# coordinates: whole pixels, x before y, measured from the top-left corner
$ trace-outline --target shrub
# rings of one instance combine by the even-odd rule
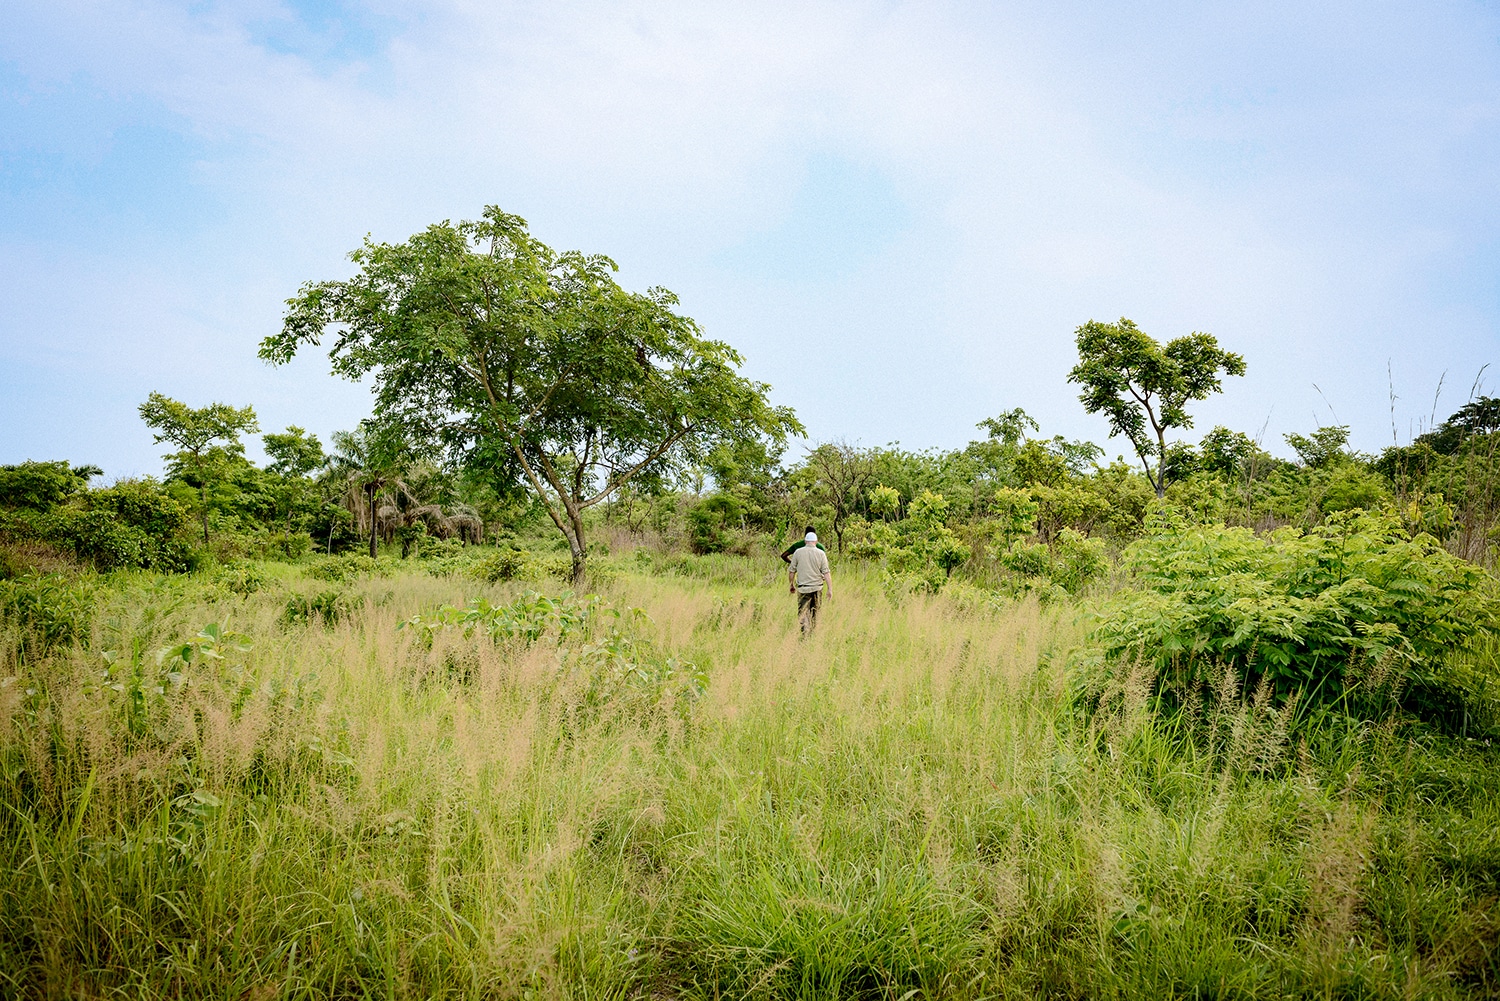
[[[1071,594],[1076,594],[1108,572],[1109,563],[1102,540],[1086,537],[1070,529],[1063,529],[1058,535],[1054,543],[1054,557],[1051,575],[1053,580]]]
[[[694,697],[704,691],[708,676],[695,664],[665,655],[629,626],[647,619],[643,610],[633,608],[622,613],[594,595],[578,598],[568,591],[554,598],[528,589],[508,604],[494,605],[483,599],[474,599],[462,608],[446,605],[431,613],[412,616],[399,624],[399,629],[413,633],[424,647],[431,649],[437,635],[456,631],[467,640],[481,635],[496,643],[513,642],[525,646],[548,638],[564,649],[560,668],[585,680],[581,708],[596,708],[624,697],[643,696],[654,702],[668,695]]]
[[[1045,577],[1050,576],[1052,565],[1051,551],[1044,545],[1017,540],[1000,555],[1000,563],[1007,569],[1024,577]]]
[[[442,545],[434,547],[429,553],[422,554],[420,558],[423,568],[430,574],[437,576],[464,575],[479,578],[476,568],[487,559],[492,551],[476,546],[464,546],[456,540],[443,540]]]
[[[187,523],[186,510],[157,484],[150,480],[122,481],[109,489],[90,492],[64,506],[54,508],[35,522],[35,530],[48,541],[73,553],[79,560],[91,563],[98,569],[141,568],[180,573],[192,569],[197,561],[191,545],[177,536]]]
[[[265,587],[267,583],[267,577],[264,570],[252,563],[237,563],[219,567],[213,576],[213,581],[231,592],[242,597],[247,597]]]
[[[100,570],[149,565],[150,550],[148,537],[140,530],[123,523],[108,510],[73,511],[56,511],[49,520],[47,531],[49,537],[70,549],[78,559],[91,563]]]
[[[518,548],[503,548],[481,559],[470,568],[469,573],[477,579],[490,583],[497,583],[515,580],[531,581],[540,579],[544,574],[543,568],[532,554]]]
[[[312,551],[313,541],[309,535],[299,532],[268,531],[256,533],[251,539],[249,550],[255,557],[263,559],[290,560],[298,560],[306,556]]]
[[[1356,703],[1369,694],[1372,676],[1393,676],[1415,691],[1442,688],[1449,658],[1500,631],[1500,600],[1495,579],[1483,569],[1448,554],[1430,535],[1410,535],[1396,515],[1357,512],[1332,516],[1325,524],[1306,532],[1288,528],[1263,537],[1243,528],[1186,525],[1169,514],[1153,515],[1150,534],[1126,550],[1126,565],[1139,589],[1121,594],[1102,614],[1091,636],[1095,651],[1107,665],[1141,661],[1156,667],[1158,688],[1179,697],[1215,681],[1225,668],[1232,668],[1250,690],[1263,682],[1279,697],[1298,691],[1325,703],[1347,697]]]
[[[340,589],[328,589],[313,593],[295,593],[288,596],[280,619],[284,625],[289,625],[310,623],[316,618],[321,620],[325,626],[330,626],[349,615],[357,602]]]
[[[1356,509],[1375,509],[1388,500],[1389,496],[1378,475],[1355,463],[1345,463],[1330,474],[1318,504],[1320,511],[1325,514]]]
[[[344,583],[365,576],[374,576],[381,572],[380,563],[367,555],[358,553],[350,553],[344,555],[324,558],[309,565],[306,570],[308,575],[317,579],[338,583]]]
[[[992,515],[1004,539],[1011,540],[1032,534],[1035,530],[1040,506],[1029,491],[1005,487],[1001,487],[996,491],[992,506]]]
[[[945,524],[949,503],[943,495],[924,490],[910,501],[906,518],[895,524],[880,522],[869,525],[869,536],[850,551],[857,558],[881,559],[889,579],[887,593],[895,593],[905,589],[936,593],[955,570],[971,558],[973,552]]]
[[[158,540],[169,539],[188,525],[187,510],[158,484],[150,480],[121,480],[110,488],[92,492],[89,496],[89,506],[95,510],[107,510],[125,524],[138,529]]]
[[[85,488],[89,474],[97,473],[97,469],[72,469],[67,461],[41,462],[29,461],[16,465],[0,466],[0,507],[47,510],[63,502],[67,497]]]
[[[42,656],[54,647],[86,638],[92,621],[95,604],[94,589],[89,583],[54,574],[0,582],[0,617],[18,627],[22,634],[22,647],[28,656]]]

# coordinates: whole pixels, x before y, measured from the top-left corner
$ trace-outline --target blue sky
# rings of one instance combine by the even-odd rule
[[[766,3],[318,3],[13,0],[0,10],[0,463],[53,457],[100,464],[110,476],[159,472],[159,454],[134,409],[154,389],[191,403],[254,404],[267,431],[298,423],[324,436],[368,413],[366,390],[331,378],[320,355],[270,370],[254,354],[300,282],[347,274],[346,254],[366,235],[397,241],[435,220],[475,217],[488,202],[523,215],[552,246],[609,253],[631,286],[664,285],[805,420],[812,438],[951,447],[977,436],[977,420],[1021,405],[1051,433],[1091,438],[1122,452],[1065,381],[1079,323],[1128,316],[1161,340],[1202,329],[1246,356],[1250,372],[1196,410],[1199,432],[1221,423],[1258,435],[1282,454],[1281,434],[1341,422],[1371,452],[1461,405],[1483,365],[1500,361],[1500,10],[1495,3]]]

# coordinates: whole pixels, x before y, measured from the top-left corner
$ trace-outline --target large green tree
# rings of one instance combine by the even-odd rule
[[[1070,371],[1068,380],[1083,387],[1080,399],[1089,413],[1104,413],[1110,421],[1111,436],[1122,435],[1131,442],[1159,499],[1166,491],[1167,431],[1193,426],[1185,406],[1222,390],[1221,375],[1243,375],[1246,367],[1242,356],[1221,349],[1213,335],[1197,332],[1160,344],[1127,319],[1108,324],[1091,320],[1075,331],[1080,362]]]
[[[208,509],[208,489],[222,478],[243,452],[240,435],[258,431],[257,420],[252,407],[237,408],[218,402],[196,409],[153,391],[139,409],[141,418],[154,432],[154,442],[175,445],[179,451],[168,456],[175,473],[199,491],[199,503],[204,545],[209,542]]]
[[[329,353],[336,373],[351,379],[374,377],[376,419],[418,440],[439,443],[467,464],[512,466],[536,494],[570,547],[575,582],[584,577],[587,551],[583,513],[639,475],[703,460],[726,441],[784,438],[802,430],[791,410],[769,405],[768,387],[739,376],[740,356],[726,344],[705,338],[695,322],[676,311],[677,299],[665,288],[631,293],[614,281],[615,263],[603,256],[556,252],[529,234],[524,220],[490,206],[479,220],[436,224],[398,245],[369,241],[350,255],[358,272],[349,280],[308,283],[290,301],[281,331],[262,342],[261,357],[284,364],[305,344],[319,344],[331,327],[336,333]]]

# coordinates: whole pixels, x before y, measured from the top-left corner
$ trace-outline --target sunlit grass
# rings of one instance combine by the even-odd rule
[[[626,575],[604,586],[608,601],[650,614],[640,629],[661,649],[705,667],[710,682],[699,697],[676,688],[596,702],[547,641],[526,649],[442,632],[429,649],[396,623],[415,613],[511,590],[415,574],[360,582],[340,621],[285,624],[287,580],[244,599],[144,577],[109,592],[89,645],[27,664],[9,635],[4,660],[0,991],[30,997],[979,997],[1484,996],[1500,990],[1500,777],[1488,750],[1411,742],[1390,726],[1328,731],[1310,742],[1288,738],[1284,714],[1232,704],[1200,710],[1196,723],[1155,720],[1137,674],[1088,714],[1069,697],[1068,655],[1087,628],[1077,608],[1020,603],[997,612],[965,613],[941,597],[890,601],[875,583],[844,573],[813,640],[802,642],[779,572],[722,557],[699,577]],[[245,635],[253,648],[187,666],[183,685],[161,680],[155,652],[214,621]]]

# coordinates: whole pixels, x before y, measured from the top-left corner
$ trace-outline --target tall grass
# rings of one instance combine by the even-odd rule
[[[510,592],[417,575],[361,583],[338,621],[290,622],[275,589],[240,598],[142,578],[108,592],[88,643],[28,661],[14,628],[0,644],[0,992],[21,997],[702,997],[1465,997],[1500,993],[1500,774],[1493,751],[1471,744],[1410,740],[1391,727],[1327,726],[1314,741],[1290,740],[1284,712],[1224,698],[1170,724],[1150,714],[1145,675],[1132,673],[1089,712],[1070,699],[1066,657],[1085,629],[1077,609],[1021,603],[1002,611],[965,612],[943,599],[914,597],[894,607],[875,582],[844,574],[813,640],[801,642],[779,575],[622,576],[605,597],[651,615],[642,627],[658,646],[707,670],[704,693],[597,699],[548,641],[525,647],[440,632],[429,647],[396,623],[438,605]],[[252,648],[158,667],[155,651],[190,638],[210,621],[245,635]]]

